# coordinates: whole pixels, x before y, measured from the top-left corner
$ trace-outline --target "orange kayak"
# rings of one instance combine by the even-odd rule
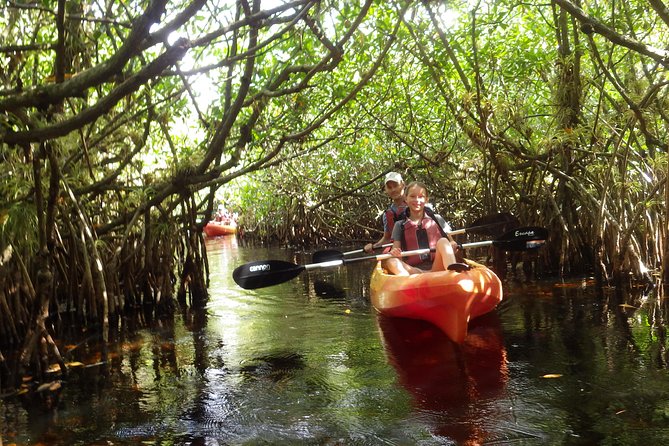
[[[222,236],[224,235],[235,234],[237,231],[237,226],[235,222],[231,220],[227,221],[218,222],[212,220],[207,223],[203,230],[208,237]]]
[[[456,343],[462,343],[467,335],[468,323],[472,319],[490,312],[501,302],[503,295],[501,282],[495,273],[483,265],[470,261],[466,261],[472,268],[466,272],[448,271],[429,272],[407,276],[399,276],[387,274],[378,262],[371,279],[371,302],[377,311],[387,316],[426,320],[437,326]]]

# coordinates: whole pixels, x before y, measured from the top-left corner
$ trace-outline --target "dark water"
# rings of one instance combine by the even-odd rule
[[[94,341],[70,347],[67,360],[82,362],[49,400],[47,391],[0,399],[0,445],[253,445],[258,444],[387,445],[501,444],[522,445],[604,445],[669,444],[669,379],[664,325],[666,304],[653,293],[619,296],[611,289],[598,294],[585,281],[568,284],[505,282],[505,299],[496,312],[473,323],[466,343],[457,347],[426,322],[379,318],[370,306],[368,283],[373,264],[354,263],[346,267],[305,273],[282,285],[253,291],[241,290],[231,279],[232,268],[248,261],[273,258],[309,264],[309,258],[280,250],[238,248],[233,237],[210,240],[211,298],[205,311],[187,313],[140,330],[112,345],[111,363],[99,365]]]

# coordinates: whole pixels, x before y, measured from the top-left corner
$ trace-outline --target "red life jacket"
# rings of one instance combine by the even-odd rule
[[[387,227],[390,228],[390,233],[392,233],[392,229],[394,226],[395,222],[399,221],[405,218],[405,213],[407,208],[406,204],[399,207],[397,212],[393,211],[392,205],[387,208],[385,212],[385,218],[388,223]],[[386,226],[384,226],[383,228],[385,233]],[[382,219],[382,226],[383,224],[383,217]]]
[[[402,250],[406,251],[427,248],[436,248],[437,242],[443,236],[439,224],[427,215],[424,216],[419,225],[407,218],[402,224],[403,228]],[[417,265],[428,260],[434,260],[434,251],[428,254],[411,256],[404,258],[404,261],[410,265]]]

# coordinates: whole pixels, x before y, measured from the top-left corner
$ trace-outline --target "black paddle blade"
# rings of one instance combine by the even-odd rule
[[[317,251],[313,254],[312,261],[314,263],[321,263],[336,260],[344,260],[344,254],[340,251],[332,249],[327,249],[325,250]]]
[[[247,263],[236,268],[233,272],[233,280],[241,287],[245,289],[254,289],[271,286],[291,280],[305,270],[304,266],[280,260],[265,260]]]
[[[493,246],[494,246],[507,251],[523,251],[536,249],[544,245],[548,236],[548,231],[542,227],[523,227],[507,232],[501,237],[493,241]]]

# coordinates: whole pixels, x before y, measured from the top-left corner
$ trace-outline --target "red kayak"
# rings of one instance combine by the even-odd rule
[[[490,312],[501,302],[503,295],[501,282],[495,273],[483,265],[470,261],[466,261],[472,268],[465,271],[448,271],[428,272],[406,276],[398,276],[385,273],[379,261],[371,277],[371,302],[377,311],[387,316],[426,320],[437,326],[454,342],[461,343],[465,340],[470,320]]]
[[[203,230],[208,237],[222,236],[226,235],[235,234],[237,231],[237,224],[233,220],[229,220],[217,221],[212,220],[205,226]]]

